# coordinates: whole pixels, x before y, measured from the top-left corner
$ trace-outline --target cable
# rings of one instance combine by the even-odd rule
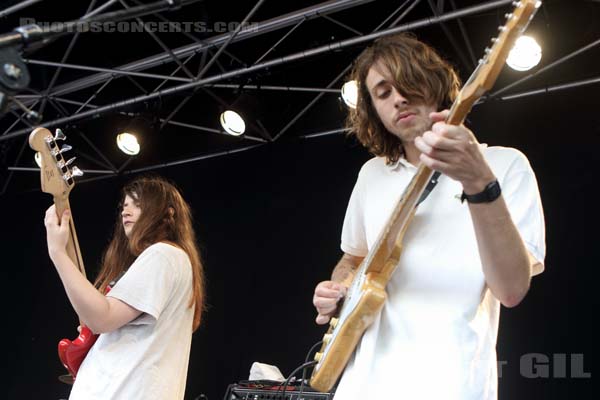
[[[314,360],[312,361],[303,363],[303,364],[298,367],[294,370],[292,372],[284,382],[283,384],[282,399],[283,400],[285,400],[285,395],[287,388],[287,386],[296,373],[301,370],[314,365],[318,362]],[[276,391],[276,397],[281,387]]]
[[[232,400],[241,398],[237,395],[237,394],[233,392],[233,387],[236,385],[234,384],[230,384],[224,396],[223,400]]]
[[[301,384],[298,396],[301,396],[304,390],[305,385],[306,373],[306,369],[317,364],[317,361],[308,361],[312,354],[318,346],[322,345],[323,341],[321,340],[313,345],[309,350],[305,358],[305,362],[301,365],[292,371],[287,378],[282,384],[278,381],[279,386],[275,392],[274,398],[276,399],[280,391],[282,392],[281,396],[281,400],[285,400],[286,390],[287,392],[287,387],[294,376],[298,371],[303,370]],[[276,382],[274,381],[263,380],[261,381],[240,381],[239,384],[244,384],[250,386],[250,384],[256,384],[259,382],[273,386]],[[225,395],[224,400],[230,400],[228,395],[230,394],[232,385],[230,385]]]
[[[307,354],[305,360],[305,364],[309,359],[313,351],[319,346],[323,344],[323,340],[321,340],[314,344],[309,350]],[[303,392],[305,383],[306,375],[306,369],[303,370],[303,371],[300,389],[299,392],[299,396],[301,396]]]

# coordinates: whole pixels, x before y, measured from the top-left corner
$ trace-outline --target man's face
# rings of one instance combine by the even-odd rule
[[[405,144],[412,143],[416,137],[422,135],[426,130],[430,129],[432,122],[429,117],[430,113],[436,111],[435,105],[426,105],[422,103],[410,103],[408,99],[401,94],[393,85],[393,79],[387,68],[380,63],[375,63],[369,70],[366,79],[366,84],[371,97],[372,103],[377,113],[385,128],[391,133],[398,137]]]

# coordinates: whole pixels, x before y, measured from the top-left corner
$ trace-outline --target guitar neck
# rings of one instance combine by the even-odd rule
[[[393,211],[388,221],[375,245],[366,258],[363,265],[364,273],[374,272],[382,274],[386,269],[390,275],[394,267],[389,264],[387,269],[388,260],[396,264],[399,254],[395,257],[391,257],[397,243],[401,241],[412,219],[421,195],[431,178],[434,172],[423,164],[421,164]]]
[[[69,257],[77,267],[82,274],[86,276],[84,265],[77,237],[72,215],[69,221],[69,238],[66,249]],[[58,217],[60,218],[65,210],[69,210],[71,209],[69,204],[68,197],[61,197],[55,196],[54,201]]]
[[[414,176],[393,211],[386,225],[372,250],[366,258],[362,268],[364,273],[374,272],[380,274],[391,275],[398,261],[399,255],[393,255],[395,249],[399,250],[402,239],[411,221],[422,194],[433,175],[434,171],[423,164],[420,164]],[[450,110],[446,123],[454,125],[458,125],[463,122],[471,108],[473,103],[472,101],[460,101],[460,93],[458,99],[454,103]]]

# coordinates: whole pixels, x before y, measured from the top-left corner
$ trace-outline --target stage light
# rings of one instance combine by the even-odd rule
[[[510,52],[506,61],[510,67],[518,71],[526,71],[536,66],[540,62],[542,54],[541,48],[537,42],[532,37],[526,36],[520,36],[517,40],[514,46]]]
[[[358,96],[358,88],[356,80],[352,80],[347,82],[342,86],[341,93],[342,98],[346,104],[348,106],[352,108],[356,108]]]
[[[140,146],[136,137],[134,134],[128,132],[124,132],[117,135],[116,141],[118,146],[120,150],[126,154],[131,155],[137,155],[140,150]]]
[[[237,112],[231,110],[227,110],[220,114],[220,121],[221,125],[226,132],[234,136],[238,136],[242,135],[245,131],[245,123],[243,119]]]
[[[42,160],[40,152],[36,152],[34,156],[34,159],[39,168],[42,168]]]

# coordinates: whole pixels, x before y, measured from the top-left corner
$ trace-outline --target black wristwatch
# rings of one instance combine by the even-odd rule
[[[461,198],[461,204],[465,199],[469,203],[487,203],[491,202],[495,200],[499,197],[501,193],[501,189],[497,179],[485,186],[483,191],[472,195],[468,195],[463,191]]]

